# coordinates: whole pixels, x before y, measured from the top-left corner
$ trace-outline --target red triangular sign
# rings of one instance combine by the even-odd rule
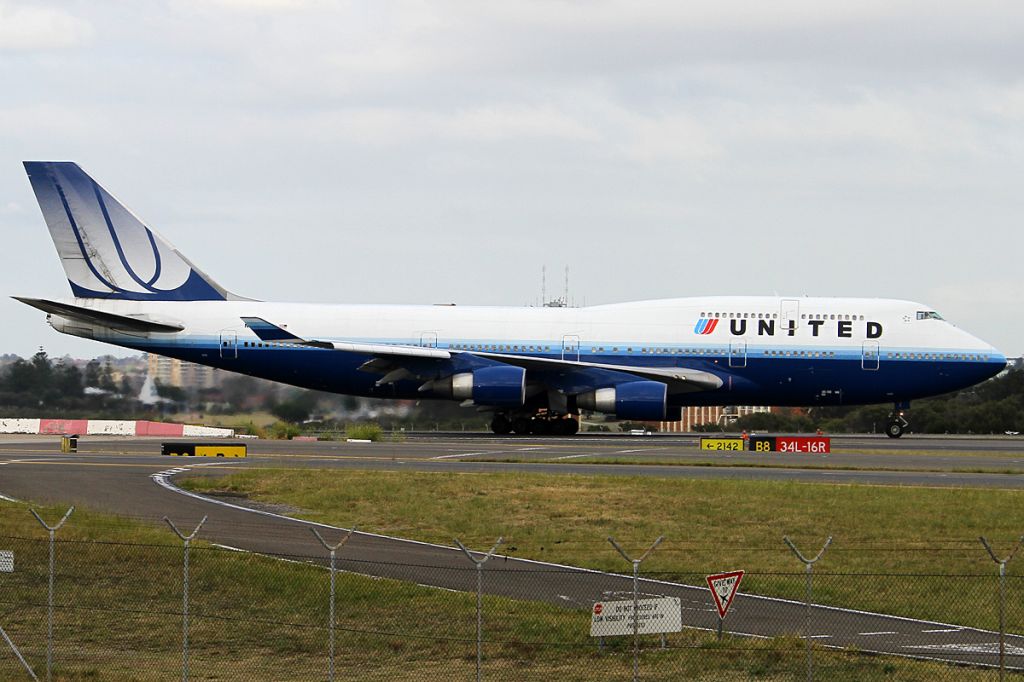
[[[736,571],[707,576],[706,579],[719,614],[720,618],[724,618],[731,605],[738,590],[744,571]]]

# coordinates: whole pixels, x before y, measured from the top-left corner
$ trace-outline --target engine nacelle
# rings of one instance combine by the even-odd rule
[[[665,419],[667,411],[667,385],[661,382],[640,380],[584,393],[577,396],[577,406],[581,409],[613,414],[620,419],[648,421],[660,421]]]
[[[522,368],[506,365],[498,365],[479,368],[472,371],[457,374],[429,382],[421,388],[443,396],[461,400],[471,399],[475,404],[499,407],[520,407],[525,403],[526,393],[526,371]]]

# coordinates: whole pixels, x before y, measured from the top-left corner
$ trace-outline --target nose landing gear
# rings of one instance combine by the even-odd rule
[[[909,422],[905,419],[904,414],[905,405],[896,404],[892,413],[890,413],[888,422],[885,431],[887,436],[891,438],[898,438],[902,436],[909,424]]]

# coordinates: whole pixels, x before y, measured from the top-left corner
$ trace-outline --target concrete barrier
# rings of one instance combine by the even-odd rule
[[[38,434],[40,430],[40,419],[0,419],[0,433],[9,434]]]
[[[234,437],[234,429],[219,428],[190,425],[183,426],[183,437],[221,438]]]
[[[136,434],[136,422],[132,421],[110,420],[89,420],[87,425],[86,434],[91,435],[107,435],[132,436]]]
[[[144,421],[139,421],[135,423],[135,436],[181,437],[182,437],[184,426],[181,424]]]
[[[33,434],[56,435],[72,434],[81,435],[178,437],[229,438],[236,434],[233,429],[145,421],[68,419],[25,419],[5,418],[0,420],[0,434]]]
[[[88,420],[78,419],[41,419],[38,434],[45,434],[59,435],[63,434],[85,434],[88,430]]]

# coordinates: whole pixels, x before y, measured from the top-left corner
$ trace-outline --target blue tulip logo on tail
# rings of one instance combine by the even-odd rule
[[[165,239],[151,229],[73,162],[25,162],[25,167],[75,297],[138,300],[223,300],[233,297],[197,268]]]
[[[696,324],[694,328],[694,333],[700,335],[707,335],[712,333],[716,327],[719,321],[718,319],[701,319]]]

